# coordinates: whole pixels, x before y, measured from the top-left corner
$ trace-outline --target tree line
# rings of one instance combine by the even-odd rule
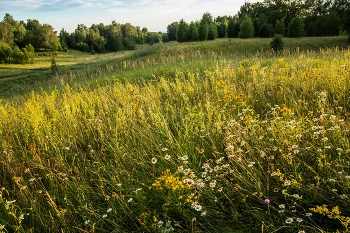
[[[34,62],[35,52],[40,50],[61,51],[66,51],[69,49],[74,49],[93,53],[114,52],[122,50],[131,50],[135,49],[136,45],[145,43],[152,44],[169,41],[166,33],[156,32],[149,32],[146,27],[142,28],[138,26],[134,26],[129,23],[124,24],[120,24],[115,21],[108,25],[101,24],[93,24],[90,28],[83,24],[79,24],[73,33],[69,33],[63,29],[58,33],[50,24],[41,24],[37,19],[28,19],[27,22],[15,20],[10,14],[6,13],[3,19],[0,23],[0,63],[10,63],[25,64]]]
[[[21,64],[32,63],[34,62],[35,50],[40,48],[54,50],[59,50],[60,44],[57,35],[52,26],[47,24],[40,24],[38,20],[32,19],[28,19],[27,22],[22,21],[16,21],[11,15],[7,13],[4,18],[0,23],[0,63],[17,63]]]
[[[113,52],[124,50],[134,50],[137,44],[142,44],[146,43],[151,44],[159,43],[163,41],[167,41],[167,35],[160,32],[149,32],[145,26],[142,30],[140,26],[134,26],[129,23],[124,24],[120,24],[113,20],[112,23],[108,25],[104,25],[103,23],[98,24],[94,24],[89,28],[83,24],[78,25],[74,32],[69,33],[62,29],[59,34],[59,39],[63,50],[66,50],[70,48],[92,53]]]
[[[210,40],[218,38],[232,38],[271,37],[275,34],[279,34],[290,37],[317,36],[336,36],[340,34],[350,33],[350,2],[347,0],[263,0],[265,1],[255,3],[245,2],[236,15],[232,16],[220,16],[213,18],[210,13],[206,12],[199,21],[188,23],[182,19],[180,22],[173,22],[167,26],[167,31],[169,40],[177,40],[178,42]]]

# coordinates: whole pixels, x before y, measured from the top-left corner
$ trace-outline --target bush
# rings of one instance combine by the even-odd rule
[[[26,62],[26,57],[24,53],[17,47],[19,46],[15,46],[12,53],[12,57],[13,63],[18,64],[25,64]]]
[[[58,66],[54,56],[53,56],[51,60],[51,71],[53,75],[56,75],[58,70]]]
[[[12,50],[11,48],[7,43],[0,41],[0,61],[1,63],[5,63],[9,62],[10,58],[11,58]]]
[[[282,39],[282,35],[278,34],[275,34],[273,39],[270,43],[270,45],[272,49],[275,53],[279,53],[279,52],[283,51],[283,49],[284,43]]]

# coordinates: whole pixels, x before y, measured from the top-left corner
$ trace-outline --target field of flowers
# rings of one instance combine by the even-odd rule
[[[97,85],[92,88],[63,84],[62,90],[34,93],[23,102],[0,102],[0,232],[262,232],[350,232],[350,197],[350,49],[329,48],[314,52],[295,51],[281,56],[252,56],[240,59],[216,59],[215,64],[204,69],[178,69],[171,71],[171,78],[166,75],[155,76],[152,80],[140,80],[136,82],[115,79],[107,85]]]

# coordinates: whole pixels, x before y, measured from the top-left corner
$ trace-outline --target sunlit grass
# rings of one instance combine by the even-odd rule
[[[0,223],[6,231],[33,232],[49,231],[54,232],[302,232],[348,232],[350,221],[349,202],[350,174],[349,162],[350,156],[349,125],[350,87],[349,78],[350,50],[335,48],[316,50],[286,50],[284,55],[277,57],[266,51],[252,54],[229,57],[219,51],[186,50],[187,44],[177,46],[171,44],[154,49],[165,49],[150,56],[138,56],[134,59],[118,63],[110,63],[99,69],[55,77],[56,89],[34,92],[27,98],[16,102],[2,101],[0,105],[1,176]]]

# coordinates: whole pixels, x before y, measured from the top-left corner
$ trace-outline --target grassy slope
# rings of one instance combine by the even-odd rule
[[[349,126],[349,49],[320,49],[328,39],[328,48],[334,42],[339,47],[344,46],[346,39],[340,37],[294,40],[286,40],[286,46],[293,48],[277,58],[268,51],[268,40],[219,40],[214,42],[158,45],[136,51],[132,59],[113,61],[85,70],[52,78],[35,93],[8,100],[19,100],[10,104],[6,99],[0,106],[2,160],[0,167],[2,194],[0,201],[0,223],[9,230],[32,231],[130,232],[157,231],[175,228],[176,232],[297,232],[303,230],[310,232],[345,230],[350,215],[348,204],[350,173],[348,161],[350,157]],[[317,51],[306,51],[311,45]]]

